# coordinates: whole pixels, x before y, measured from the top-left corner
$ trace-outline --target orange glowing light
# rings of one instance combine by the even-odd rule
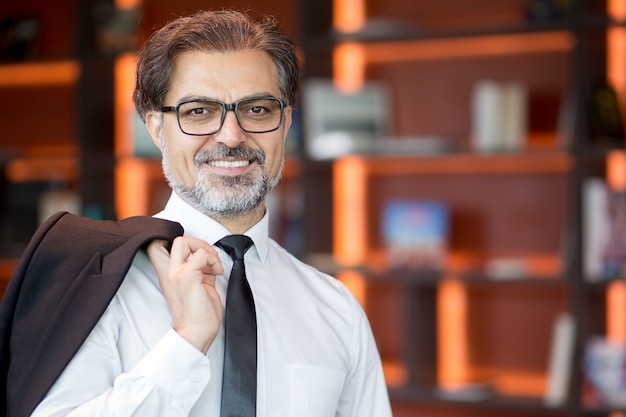
[[[365,46],[355,43],[345,43],[334,49],[333,56],[333,61],[334,83],[337,89],[345,93],[352,93],[357,91],[363,86],[365,79]]]
[[[612,18],[616,20],[621,20],[626,19],[626,1],[622,0],[608,0],[606,6],[608,15]]]
[[[333,63],[334,79],[337,89],[344,92],[353,92],[359,89],[363,85],[365,64],[363,46],[356,44],[344,44],[336,48],[333,54]],[[333,24],[335,31],[343,33],[352,33],[357,32],[362,29],[365,23],[366,17],[364,0],[334,0],[333,7]]]
[[[146,165],[141,163],[141,161],[128,158],[117,161],[117,166],[115,172],[115,208],[117,216],[121,219],[137,215],[148,215],[148,208],[146,204],[148,200],[147,189],[145,185],[148,181],[149,174],[146,169]]]
[[[133,156],[134,152],[132,133],[132,118],[134,110],[134,105],[132,99],[135,81],[135,74],[136,56],[133,54],[123,54],[116,60],[114,69],[115,83],[115,152],[117,157]]]
[[[132,10],[140,6],[142,1],[143,0],[115,0],[115,5],[117,9],[122,10]]]
[[[336,278],[342,282],[350,291],[365,309],[367,303],[366,294],[366,284],[364,279],[362,275],[355,271],[345,270],[336,274]]]
[[[626,94],[626,28],[612,28],[607,31],[607,78],[610,84],[617,92],[621,103],[624,103],[624,99]]]
[[[449,278],[442,281],[438,288],[437,313],[438,321],[437,328],[439,349],[438,354],[438,376],[439,384],[444,387],[453,387],[460,384],[468,383],[468,345],[466,332],[467,326],[467,289],[460,281]]]
[[[621,27],[607,29],[607,59],[606,57],[607,79],[610,84],[616,91],[618,95],[620,103],[623,107],[626,102],[626,29]],[[620,21],[626,19],[626,1],[622,0],[609,0],[607,3],[607,12],[612,19]]]
[[[615,191],[622,191],[626,190],[626,151],[615,150],[608,153],[606,164],[606,174],[607,182],[610,188]]]
[[[623,342],[626,341],[626,282],[622,281],[614,281],[608,285],[606,294],[607,336],[611,340]]]
[[[333,28],[339,32],[347,33],[356,32],[362,28],[365,22],[365,9],[364,0],[334,0],[333,5]]]
[[[333,179],[334,193],[333,197],[334,205],[334,254],[337,262],[346,266],[353,266],[362,264],[366,261],[368,238],[366,215],[367,181],[367,166],[363,159],[356,157],[345,157],[335,162]]]

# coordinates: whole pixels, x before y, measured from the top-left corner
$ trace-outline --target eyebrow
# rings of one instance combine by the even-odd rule
[[[212,100],[223,101],[214,97],[197,95],[188,95],[182,97],[176,101],[177,105],[179,103],[193,101]],[[280,98],[281,95],[277,96],[269,92],[259,92],[240,97],[233,102],[242,100],[247,99],[262,97],[275,97]]]

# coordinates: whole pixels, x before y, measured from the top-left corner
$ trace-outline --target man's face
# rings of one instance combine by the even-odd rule
[[[219,218],[231,218],[263,212],[265,196],[279,180],[284,160],[284,143],[291,121],[291,107],[287,105],[281,126],[273,132],[261,133],[247,133],[238,125],[234,111],[228,111],[221,129],[214,134],[202,136],[191,136],[181,132],[175,112],[162,113],[158,112],[149,112],[146,119],[146,125],[155,143],[162,151],[164,172],[171,186],[180,196],[205,214]],[[183,53],[177,57],[174,65],[170,88],[164,100],[164,106],[175,106],[183,101],[209,99],[232,103],[245,98],[267,96],[281,98],[275,65],[265,52],[249,50],[244,52],[210,53],[196,51]]]

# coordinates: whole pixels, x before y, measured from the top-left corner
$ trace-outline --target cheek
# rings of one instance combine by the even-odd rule
[[[166,142],[168,163],[170,170],[179,180],[193,178],[196,176],[196,169],[194,161],[194,157],[198,149],[195,147],[184,147],[182,144],[174,142]]]
[[[283,156],[283,142],[281,141],[271,148],[265,148],[266,162],[266,168],[273,176],[278,171],[281,165],[282,160]]]

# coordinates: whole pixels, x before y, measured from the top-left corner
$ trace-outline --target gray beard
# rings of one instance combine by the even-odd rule
[[[196,181],[191,187],[187,187],[177,181],[171,171],[164,142],[162,148],[163,152],[162,165],[164,174],[171,188],[182,198],[199,211],[212,218],[230,219],[251,213],[263,202],[268,194],[279,182],[282,172],[284,160],[278,174],[273,178],[268,178],[264,172],[265,156],[263,152],[240,146],[236,148],[230,148],[222,144],[211,150],[198,153],[194,159],[196,171]],[[204,172],[207,161],[227,157],[239,156],[257,162],[256,172],[238,176],[221,176]]]

